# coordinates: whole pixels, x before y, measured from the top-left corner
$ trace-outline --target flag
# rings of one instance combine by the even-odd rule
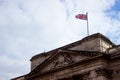
[[[79,19],[86,20],[87,24],[87,34],[89,37],[89,32],[88,19],[88,13],[86,11],[86,14],[79,14],[75,15],[75,18]]]
[[[75,16],[75,18],[85,20],[87,20],[87,14],[79,14]]]

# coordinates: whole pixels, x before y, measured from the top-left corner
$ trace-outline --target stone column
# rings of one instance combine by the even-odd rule
[[[96,79],[97,75],[97,74],[95,70],[92,70],[90,71],[89,80],[98,80]]]

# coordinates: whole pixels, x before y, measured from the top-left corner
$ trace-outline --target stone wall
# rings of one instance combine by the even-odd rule
[[[96,61],[88,62],[89,63],[75,65],[60,69],[56,71],[50,72],[47,74],[42,75],[35,78],[35,80],[69,80],[76,77],[76,76],[82,78],[82,80],[109,80],[107,76],[106,78],[105,74],[108,73],[105,71],[110,71],[105,68],[106,64],[107,63],[105,63],[101,60],[94,60]]]
[[[111,68],[113,72],[112,77],[113,79],[111,80],[120,80],[120,59],[114,59],[111,61],[110,68]]]
[[[77,46],[71,48],[68,50],[75,50],[82,51],[80,50],[87,51],[92,51],[105,52],[108,48],[112,47],[112,45],[105,41],[100,38],[98,38],[93,40],[87,41]]]
[[[82,51],[80,50],[87,51],[100,51],[100,39],[94,39],[96,40],[91,40],[80,44],[80,45],[70,48],[69,50],[75,50]]]

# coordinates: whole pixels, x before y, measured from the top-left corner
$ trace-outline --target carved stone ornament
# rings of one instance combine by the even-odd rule
[[[60,56],[55,60],[53,62],[54,66],[53,64],[53,68],[60,66],[66,65],[71,63],[74,62],[73,56],[66,54],[60,54]]]
[[[105,68],[99,68],[96,70],[97,76],[105,76],[107,78],[111,78],[112,72],[112,70]]]

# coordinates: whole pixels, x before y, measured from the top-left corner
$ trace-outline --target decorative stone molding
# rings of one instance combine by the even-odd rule
[[[59,59],[54,60],[53,64],[53,68],[60,66],[63,66],[71,63],[75,61],[74,60],[73,56],[66,54],[60,54],[62,57]]]

